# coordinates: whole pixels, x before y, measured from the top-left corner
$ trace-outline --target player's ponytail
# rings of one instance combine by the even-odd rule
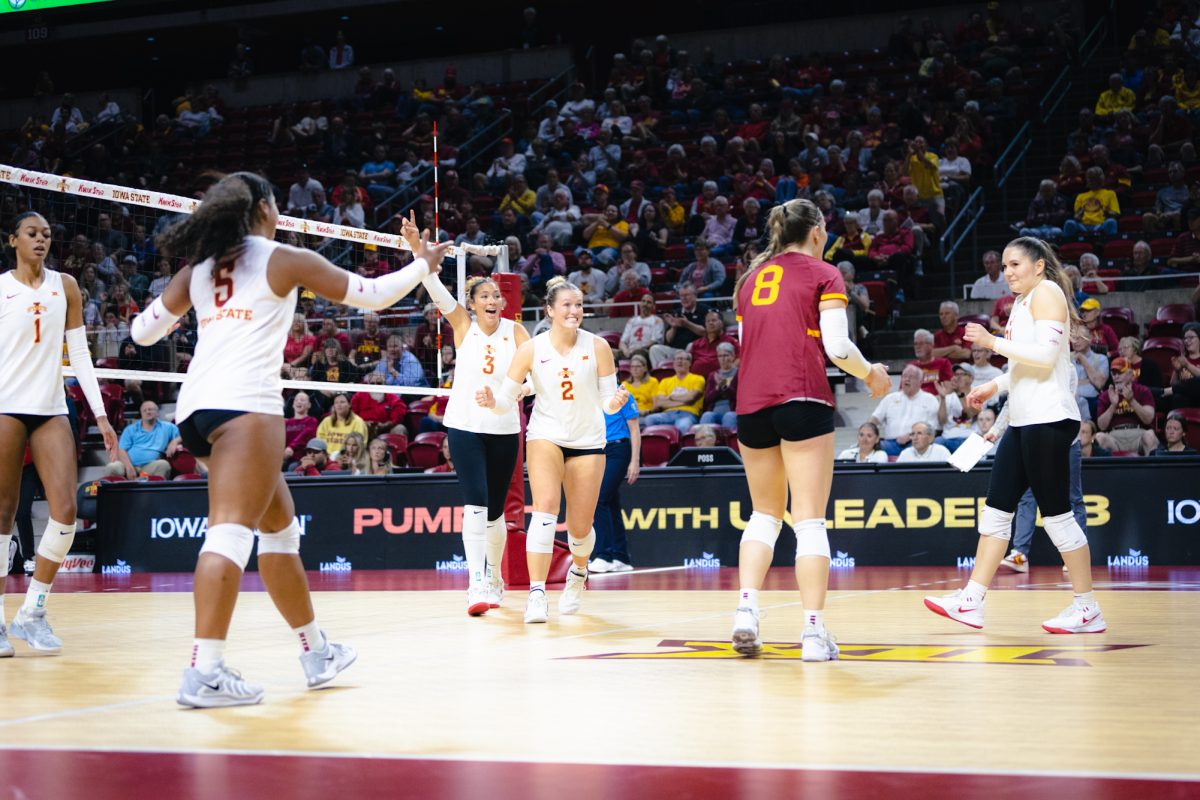
[[[1040,260],[1044,262],[1044,278],[1060,286],[1067,303],[1071,335],[1072,339],[1079,340],[1088,338],[1087,328],[1079,313],[1075,300],[1075,288],[1052,247],[1040,238],[1024,236],[1011,241],[1006,248],[1016,248],[1035,263]]]
[[[776,257],[789,246],[806,240],[814,228],[822,224],[823,216],[821,211],[812,201],[800,198],[776,206],[769,212],[767,220],[768,247],[754,259],[750,266],[751,271],[763,263]]]
[[[210,258],[216,263],[236,256],[259,215],[258,203],[274,197],[270,185],[258,175],[246,172],[239,172],[225,176],[209,189],[203,200],[191,216],[172,225],[156,239],[158,248],[170,256],[182,258],[189,263],[196,264]]]

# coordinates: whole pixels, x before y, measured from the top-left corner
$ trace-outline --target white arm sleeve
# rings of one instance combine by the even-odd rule
[[[598,378],[598,386],[601,406],[605,413],[611,414],[616,413],[616,410],[610,409],[610,405],[617,391],[618,383],[617,385],[616,373],[608,376],[602,376]]]
[[[346,295],[341,302],[352,307],[376,311],[388,308],[416,288],[429,273],[429,267],[425,259],[418,259],[402,270],[374,279],[363,278],[355,275],[350,275]]]
[[[995,352],[1011,360],[1032,366],[1043,368],[1052,367],[1059,356],[1061,340],[1066,328],[1066,323],[1050,320],[1034,320],[1035,342],[1014,342],[1006,338],[997,337],[995,343]]]
[[[495,404],[491,410],[496,415],[503,415],[509,412],[514,406],[521,392],[522,385],[506,376],[504,381],[499,391],[495,395]]]
[[[167,335],[180,316],[169,312],[160,296],[153,301],[147,308],[135,317],[130,327],[130,336],[138,344],[144,346],[152,345]]]
[[[870,373],[871,365],[863,356],[858,348],[849,338],[848,317],[845,308],[832,308],[821,311],[819,323],[824,350],[832,362],[845,372],[857,378],[864,378]]]
[[[998,387],[997,395],[1009,392],[1011,383],[1011,376],[1009,372],[1005,372],[993,379]]]
[[[65,331],[69,361],[79,384],[95,417],[105,417],[106,413],[87,342],[85,327],[80,327]]]
[[[436,305],[443,315],[449,315],[458,307],[458,303],[436,274],[429,274],[421,281],[428,293],[430,298]]]

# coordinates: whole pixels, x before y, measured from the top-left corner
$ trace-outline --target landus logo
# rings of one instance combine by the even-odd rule
[[[464,572],[468,571],[468,567],[464,557],[453,553],[451,561],[439,561],[435,562],[435,571],[441,571]]]
[[[966,557],[958,557],[956,563],[957,569],[973,569],[975,564],[975,556],[968,556]]]
[[[133,572],[131,566],[122,560],[118,559],[115,565],[104,565],[101,569],[102,574],[107,575],[129,575]]]
[[[344,573],[348,573],[352,572],[352,563],[346,559],[340,556],[335,556],[334,562],[319,562],[319,572]]]
[[[836,554],[831,560],[830,567],[844,569],[855,567],[855,559],[847,553],[839,550],[834,553]]]
[[[1138,644],[1073,645],[1048,647],[1040,644],[1026,645],[980,645],[976,646],[885,644],[849,644],[841,643],[839,658],[844,661],[967,664],[1091,667],[1095,657],[1106,653],[1149,646]],[[659,648],[678,648],[667,652],[661,651],[607,653],[573,658],[613,660],[622,659],[737,659],[745,657],[735,651],[729,641],[670,639],[658,643]],[[760,658],[770,660],[801,660],[802,648],[798,642],[764,642]]]
[[[701,558],[685,558],[683,564],[684,568],[720,568],[721,564],[720,559],[716,557],[714,553],[702,552]]]
[[[1107,556],[1107,567],[1114,568],[1147,567],[1151,564],[1149,557],[1142,554],[1140,550],[1135,550],[1130,548],[1127,555]]]

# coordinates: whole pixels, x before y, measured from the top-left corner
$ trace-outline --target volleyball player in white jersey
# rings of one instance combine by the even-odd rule
[[[548,281],[545,308],[552,328],[519,346],[499,392],[486,385],[476,395],[478,404],[498,414],[508,414],[520,396],[524,379],[531,376],[536,398],[527,430],[526,458],[534,509],[529,523],[526,544],[530,589],[524,622],[541,624],[549,619],[545,585],[551,561],[562,490],[566,492],[568,541],[573,561],[559,605],[559,614],[574,614],[579,610],[587,576],[587,566],[597,538],[592,523],[604,472],[606,436],[603,412],[616,413],[625,403],[629,393],[617,385],[615,363],[608,342],[582,329],[583,297],[580,289],[559,276]]]
[[[2,601],[8,572],[12,532],[18,503],[25,449],[28,444],[48,501],[50,516],[37,552],[36,567],[24,601],[12,620],[12,638],[24,640],[32,650],[45,654],[59,654],[62,644],[47,622],[45,605],[58,569],[75,537],[76,445],[67,414],[62,371],[63,342],[65,337],[70,361],[111,455],[116,453],[117,438],[107,419],[86,339],[80,290],[74,278],[43,266],[51,243],[51,227],[41,215],[30,211],[15,218],[8,243],[16,253],[16,267],[0,276],[0,368],[5,372],[0,384],[0,658],[14,656],[14,649],[7,639]]]
[[[964,338],[1010,359],[1010,371],[972,390],[966,401],[977,409],[999,392],[1008,391],[1009,429],[998,445],[985,505],[980,512],[977,553],[972,574],[965,587],[947,596],[925,598],[925,605],[934,612],[974,628],[984,627],[984,596],[1009,544],[1015,510],[1026,489],[1031,489],[1041,511],[1046,532],[1060,552],[1069,572],[1075,594],[1072,605],[1042,625],[1050,633],[1101,633],[1107,625],[1092,592],[1090,547],[1070,504],[1070,447],[1078,433],[1080,417],[1073,389],[1074,368],[1070,359],[1070,337],[1087,334],[1071,301],[1073,291],[1054,252],[1044,241],[1031,237],[1021,237],[1010,242],[1003,254],[1005,277],[1016,298],[1004,337],[994,336],[981,325],[968,324]]]
[[[185,670],[177,702],[196,708],[260,703],[264,690],[224,665],[225,643],[243,572],[254,544],[254,529],[258,529],[258,568],[272,601],[300,640],[302,665],[310,688],[327,682],[356,660],[354,649],[330,642],[317,625],[299,552],[301,534],[289,490],[280,470],[285,442],[281,378],[282,355],[300,284],[329,299],[359,308],[379,310],[390,306],[418,285],[433,264],[439,264],[445,247],[429,247],[423,236],[417,260],[405,270],[372,280],[349,274],[313,252],[273,242],[278,213],[270,185],[256,174],[235,172],[213,186],[193,215],[168,229],[159,239],[159,250],[187,261],[160,297],[135,319],[130,335],[140,344],[150,344],[168,333],[181,315],[196,307],[199,339],[178,399],[176,417],[184,443],[209,469],[209,524],[194,576],[195,632],[191,665]]]
[[[423,281],[428,293],[453,328],[456,357],[453,386],[443,422],[448,431],[449,446],[465,501],[462,534],[469,575],[467,599],[468,615],[477,616],[501,604],[504,591],[501,565],[507,534],[503,510],[519,452],[520,420],[516,403],[499,416],[477,405],[476,394],[486,386],[498,394],[518,347],[530,339],[524,327],[499,315],[505,304],[497,283],[488,278],[474,278],[466,284],[466,308],[458,304],[435,274]]]

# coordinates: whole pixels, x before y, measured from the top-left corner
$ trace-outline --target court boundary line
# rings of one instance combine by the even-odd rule
[[[1119,773],[1064,770],[974,770],[965,768],[898,766],[825,763],[790,763],[666,760],[657,762],[641,759],[625,761],[598,758],[566,760],[537,757],[512,758],[488,753],[414,753],[263,750],[220,748],[184,748],[76,747],[54,745],[33,747],[26,745],[0,743],[0,753],[23,751],[32,751],[192,756],[197,755],[226,756],[322,758],[339,760],[366,759],[397,761],[427,761],[501,764],[572,765],[605,767],[692,768],[745,770],[776,770],[781,771],[928,774],[992,777],[1038,777],[1071,779],[1150,780],[1200,784],[1200,774],[1144,772]]]

